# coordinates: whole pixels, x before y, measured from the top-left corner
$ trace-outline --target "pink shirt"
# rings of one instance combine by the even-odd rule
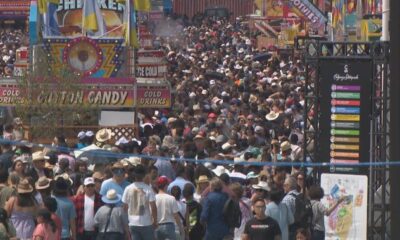
[[[33,239],[35,239],[37,237],[42,237],[43,239],[44,240],[53,240],[57,239],[57,231],[53,232],[51,226],[47,224],[39,223],[36,227],[33,234]]]

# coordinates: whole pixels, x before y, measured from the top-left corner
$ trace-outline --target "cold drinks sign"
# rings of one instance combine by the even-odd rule
[[[321,94],[320,111],[321,115],[319,120],[320,130],[320,137],[319,158],[323,161],[328,161],[341,164],[365,162],[369,161],[370,118],[371,110],[371,92],[372,66],[371,61],[365,60],[351,60],[341,61],[337,60],[321,60],[319,72],[320,72],[320,90]],[[341,170],[355,170],[348,168],[341,168]]]

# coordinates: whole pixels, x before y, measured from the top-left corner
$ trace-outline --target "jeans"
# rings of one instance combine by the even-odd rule
[[[94,240],[96,239],[96,235],[97,235],[95,231],[85,231],[80,234],[77,234],[77,240]]]
[[[325,232],[323,231],[313,230],[312,235],[312,239],[315,240],[324,240],[325,238]]]
[[[131,236],[132,236],[132,240],[155,240],[154,231],[154,229],[152,225],[148,226],[130,226]]]
[[[157,240],[176,240],[175,228],[175,224],[173,223],[162,223],[164,224],[159,224],[157,229],[156,232]]]

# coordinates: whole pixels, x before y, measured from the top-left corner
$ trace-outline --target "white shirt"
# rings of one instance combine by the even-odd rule
[[[177,202],[173,196],[163,193],[161,194],[157,194],[156,196],[157,216],[158,223],[175,223],[175,221],[174,214],[178,212],[179,211]]]
[[[150,202],[155,202],[155,195],[153,189],[148,185],[142,182],[135,182],[126,187],[123,194],[122,198],[122,202],[128,205],[128,218],[130,226],[148,226],[154,224],[151,216],[150,207]]]
[[[95,196],[94,195],[90,197],[85,194],[84,199],[84,230],[87,231],[94,231],[94,223],[95,225],[94,218],[94,200]]]

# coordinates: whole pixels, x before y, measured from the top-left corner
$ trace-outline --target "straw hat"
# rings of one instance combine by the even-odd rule
[[[209,181],[208,177],[206,175],[203,175],[199,176],[199,177],[197,181],[195,181],[199,184],[200,183],[208,183]]]
[[[33,162],[43,160],[50,159],[41,151],[36,151],[38,152],[34,152],[32,155],[32,160]]]
[[[266,115],[266,119],[269,121],[271,121],[275,120],[279,117],[279,113],[276,113],[272,111]]]
[[[115,189],[111,189],[107,191],[106,195],[102,197],[102,201],[107,204],[115,204],[121,201],[121,195],[117,193]]]
[[[111,139],[112,137],[112,133],[111,129],[107,129],[103,128],[105,129],[100,129],[96,134],[96,140],[99,142],[104,142]]]
[[[33,187],[30,185],[28,180],[27,179],[23,179],[17,186],[17,192],[20,193],[29,193],[33,192]]]
[[[284,151],[290,150],[291,148],[291,144],[287,141],[283,141],[285,142],[281,143],[281,147],[280,145],[281,149],[282,153]]]
[[[53,180],[46,177],[41,177],[36,181],[35,186],[35,188],[38,190],[46,189],[50,187],[50,185],[51,181]]]

